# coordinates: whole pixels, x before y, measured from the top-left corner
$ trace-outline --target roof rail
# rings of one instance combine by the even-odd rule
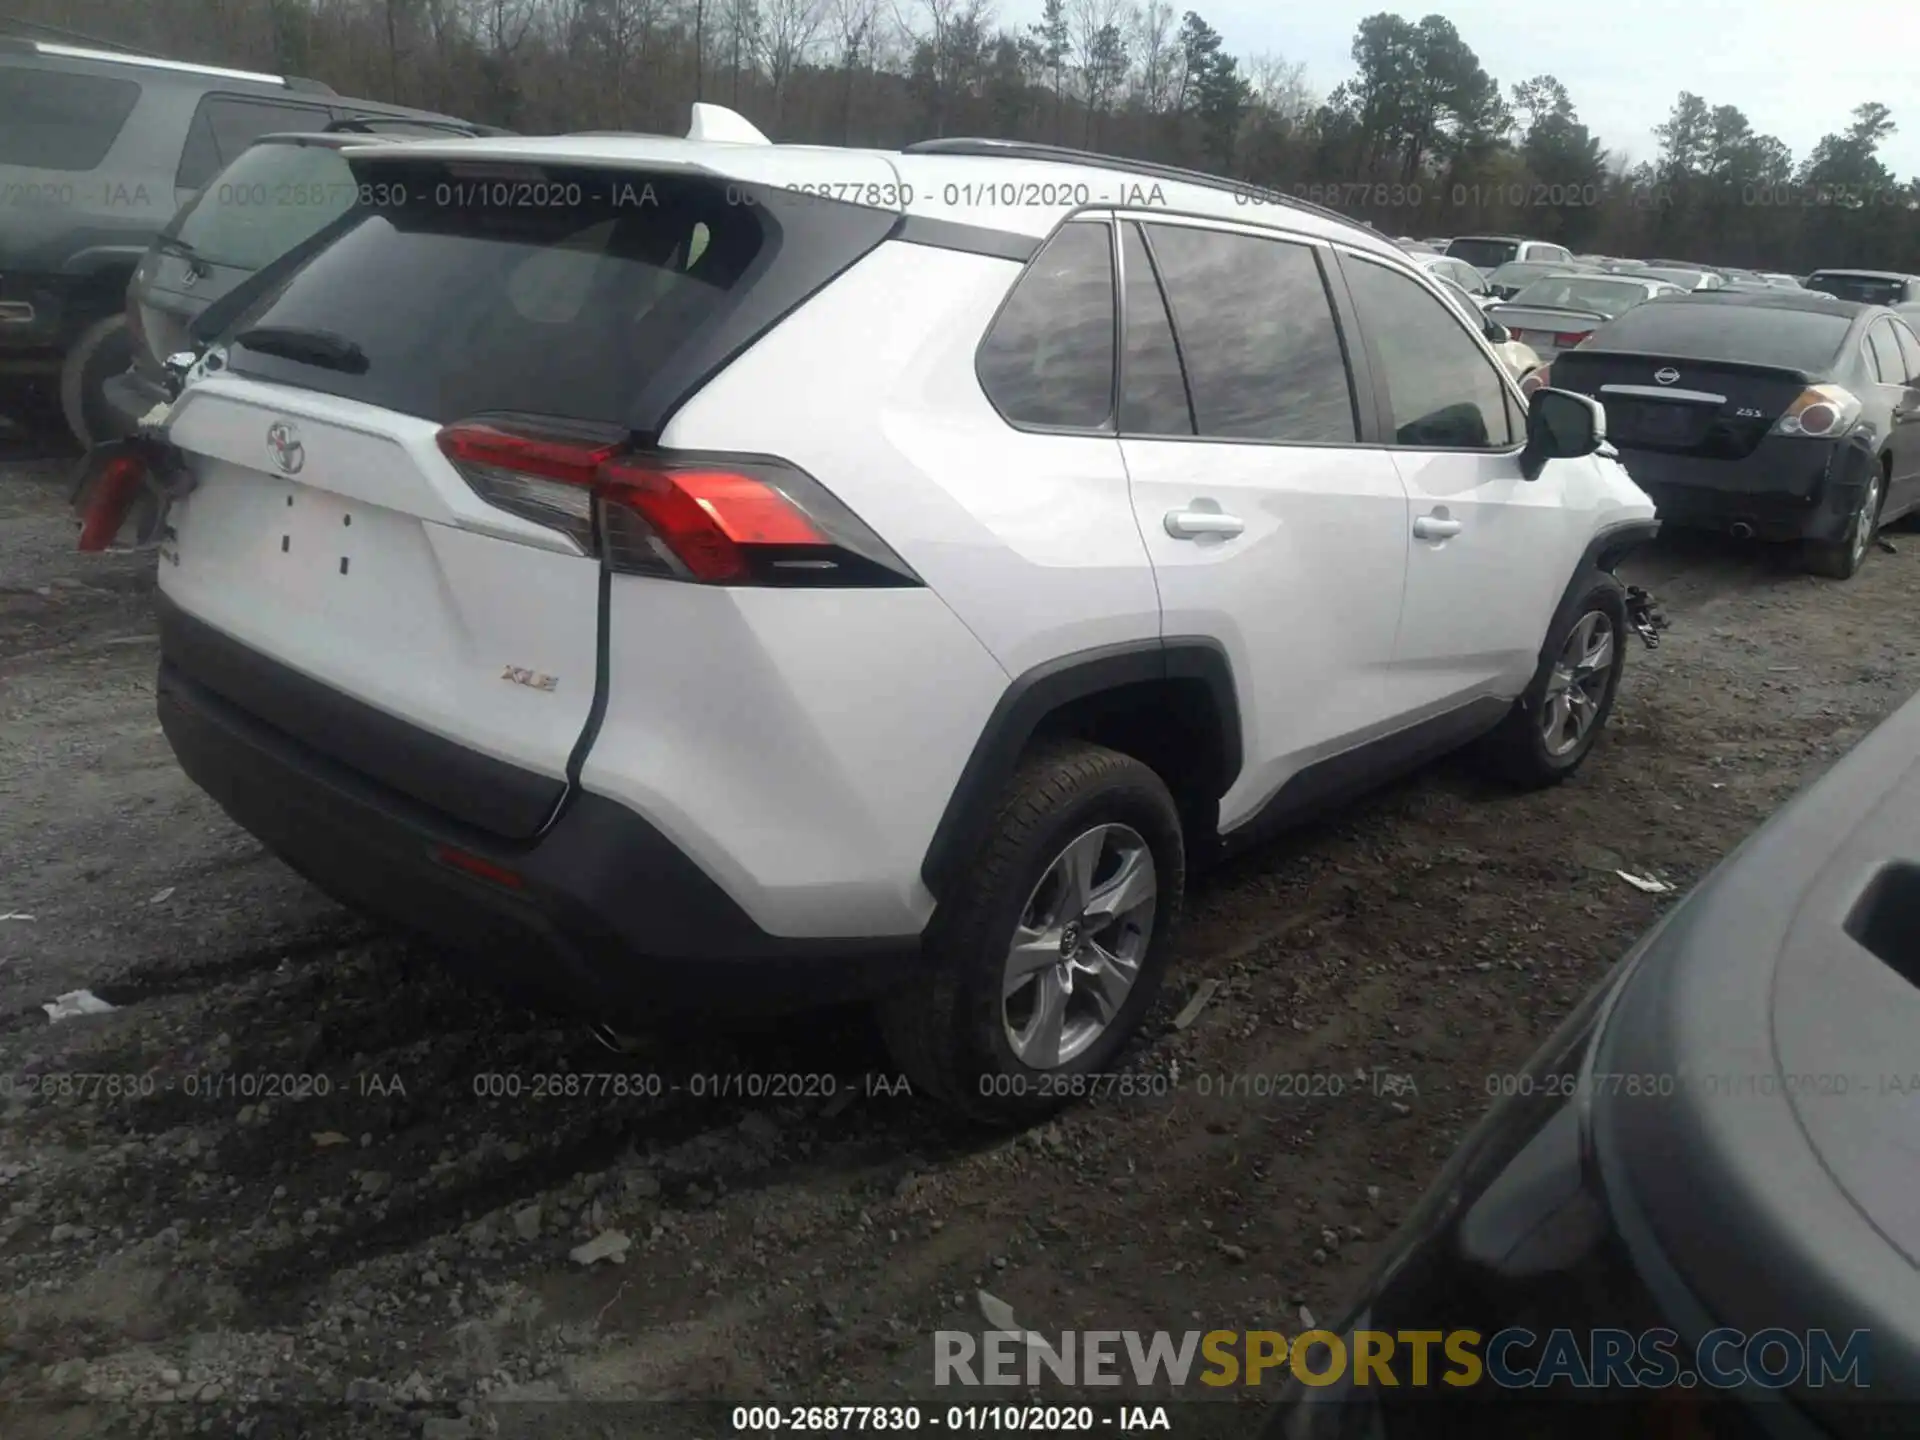
[[[304,77],[292,76],[279,77],[280,82],[290,91],[330,96],[337,94],[334,88],[324,82]]]
[[[1271,193],[1257,184],[1182,167],[1054,145],[976,137],[950,137],[917,142],[902,147],[902,154],[985,156],[1071,164],[1126,172],[1239,193],[1255,193],[1264,201],[1270,200],[1354,226],[1360,223],[1336,210],[1276,191]]]
[[[165,70],[295,89],[306,89],[328,94],[333,94],[330,88],[313,81],[291,81],[279,75],[171,60],[145,54],[110,51],[47,41],[28,40],[10,42],[7,48],[17,50],[24,48],[43,56],[103,62],[144,68]]]
[[[387,127],[422,129],[445,132],[471,139],[491,128],[454,120],[398,115],[374,115],[356,114],[332,122],[324,126],[321,133],[340,133],[377,134]]]

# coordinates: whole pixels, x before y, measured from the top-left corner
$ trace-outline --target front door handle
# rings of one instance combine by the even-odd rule
[[[1413,525],[1413,533],[1418,538],[1432,540],[1446,539],[1457,535],[1463,527],[1462,521],[1428,515],[1415,518]]]
[[[1194,538],[1210,535],[1229,537],[1240,535],[1245,529],[1245,523],[1237,517],[1216,511],[1190,510],[1177,510],[1166,513],[1164,523],[1167,533],[1174,538]]]

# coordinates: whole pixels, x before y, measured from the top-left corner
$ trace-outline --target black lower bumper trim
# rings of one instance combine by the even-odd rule
[[[642,1021],[670,1014],[763,1015],[874,997],[910,979],[920,950],[917,939],[795,939],[767,934],[695,863],[641,816],[604,797],[577,794],[536,843],[509,845],[391,791],[248,714],[163,658],[158,685],[159,719],[184,771],[248,831],[333,898],[451,947],[463,962],[600,1019]],[[516,888],[451,867],[439,857],[448,846],[520,878]]]
[[[566,782],[510,765],[440,738],[272,660],[186,612],[164,595],[156,596],[162,653],[196,683],[267,725],[343,762],[348,768],[477,829],[514,841],[538,835],[565,795]]]

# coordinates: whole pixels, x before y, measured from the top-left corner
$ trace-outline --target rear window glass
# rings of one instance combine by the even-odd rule
[[[208,263],[254,270],[283,254],[353,207],[357,191],[350,169],[338,151],[323,147],[268,143],[248,150],[200,193],[168,229],[193,247],[196,256]]]
[[[1702,278],[1705,272],[1693,271],[1675,268],[1656,268],[1643,269],[1637,273],[1647,278],[1662,280],[1690,291],[1701,287]]]
[[[116,139],[142,92],[134,81],[57,71],[0,66],[0,164],[70,172],[90,171],[101,162]]]
[[[771,195],[755,205],[730,204],[724,183],[690,178],[552,170],[537,180],[457,179],[431,164],[361,162],[355,169],[365,201],[340,220],[340,233],[286,278],[273,280],[225,330],[229,338],[260,326],[319,334],[353,349],[351,364],[329,364],[232,343],[229,362],[235,372],[331,393],[443,422],[496,410],[651,427],[677,399],[819,286],[886,236],[892,214],[842,203]],[[525,203],[534,186],[547,203]]]
[[[1881,305],[1898,304],[1907,299],[1907,282],[1901,279],[1853,275],[1817,273],[1809,277],[1805,288],[1826,293],[1845,300]]]
[[[1641,285],[1572,278],[1550,278],[1533,282],[1520,291],[1511,302],[1516,305],[1536,305],[1592,311],[1607,316],[1617,315],[1648,297],[1646,289]]]
[[[1514,259],[1518,252],[1518,242],[1484,239],[1460,238],[1449,242],[1445,253],[1450,257],[1460,259],[1484,271],[1495,268]]]
[[[1600,328],[1582,349],[1589,351],[1623,351],[1678,359],[1734,361],[1796,369],[1818,369],[1835,359],[1852,325],[1850,316],[1737,304],[1677,301],[1640,305]]]

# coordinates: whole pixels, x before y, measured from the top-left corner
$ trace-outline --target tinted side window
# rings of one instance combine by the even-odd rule
[[[1905,369],[1895,338],[1885,322],[1873,324],[1866,336],[1870,355],[1877,379],[1883,384],[1901,384],[1904,379]]]
[[[139,84],[127,80],[13,66],[0,66],[0,164],[70,172],[90,171],[104,159],[142,93]]]
[[[1379,265],[1350,256],[1343,263],[1362,325],[1376,358],[1376,374],[1386,393],[1395,444],[1422,449],[1494,449],[1514,444],[1505,387],[1493,365],[1447,306],[1417,283]]]
[[[981,347],[976,368],[984,390],[1001,414],[1011,423],[1076,428],[1105,427],[1112,417],[1116,324],[1110,227],[1104,223],[1076,222],[1064,226],[1019,279]]]
[[[1910,382],[1920,382],[1920,337],[1916,337],[1908,327],[1895,323],[1893,328],[1903,360],[1905,372]]]
[[[1122,278],[1125,325],[1120,426],[1127,433],[1147,435],[1193,435],[1195,428],[1177,344],[1168,316],[1165,300],[1138,226],[1130,221],[1122,227]]]
[[[1167,225],[1148,225],[1147,231],[1167,294],[1190,388],[1199,433],[1203,436],[1315,444],[1352,443],[1357,437],[1353,397],[1331,305],[1313,249],[1288,241]]]
[[[261,135],[274,132],[322,131],[332,118],[323,108],[229,95],[210,94],[202,98],[189,130],[175,182],[178,187],[196,189],[206,184],[222,167],[236,159]]]

